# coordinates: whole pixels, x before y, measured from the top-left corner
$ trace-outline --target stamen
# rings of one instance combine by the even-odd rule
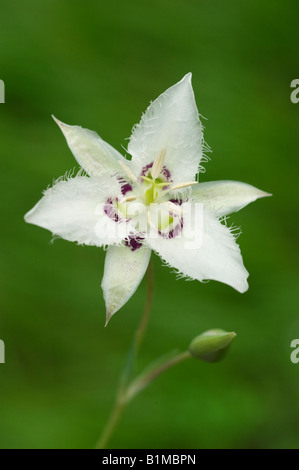
[[[122,168],[130,179],[131,181],[136,182],[137,180],[137,179],[131,170],[124,162],[120,160],[118,163]]]
[[[151,174],[153,179],[157,179],[160,174],[162,170],[164,162],[166,151],[166,150],[167,149],[163,148],[159,155],[155,160],[151,169]]]
[[[191,186],[197,184],[199,184],[195,181],[193,182],[179,183],[171,187],[166,189],[160,196],[163,197],[170,192],[174,190],[175,190]],[[158,202],[158,201],[159,200],[155,201]]]
[[[180,189],[191,186],[199,183],[196,181],[192,181],[194,182],[187,182],[179,183],[175,185],[170,188],[171,191],[174,190]]]
[[[133,201],[137,199],[137,197],[135,196],[130,196],[126,197],[120,200],[121,205],[122,204],[124,203]]]
[[[157,188],[171,185],[173,183],[171,182],[162,182],[160,183],[155,183],[155,185]]]

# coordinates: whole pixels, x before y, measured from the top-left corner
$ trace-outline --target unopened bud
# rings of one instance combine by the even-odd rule
[[[189,349],[190,354],[194,357],[208,362],[216,362],[222,359],[226,354],[230,344],[236,335],[236,332],[227,332],[218,328],[213,330],[209,330],[198,336],[194,338],[190,344]]]

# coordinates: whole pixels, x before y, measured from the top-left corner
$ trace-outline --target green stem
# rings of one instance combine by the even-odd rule
[[[138,328],[135,334],[132,346],[130,350],[124,370],[122,374],[114,407],[95,448],[97,449],[105,449],[116,427],[127,404],[139,393],[160,375],[175,365],[191,357],[190,351],[185,351],[165,360],[161,363],[159,359],[159,364],[153,365],[130,383],[129,382],[136,359],[139,350],[148,324],[152,302],[153,286],[153,278],[152,267],[150,263],[147,273],[147,293],[144,311]]]
[[[127,403],[157,378],[167,370],[181,362],[191,357],[190,351],[186,351],[178,354],[176,356],[158,366],[157,368],[153,369],[147,373],[141,375],[135,379],[127,389],[125,397],[126,404]]]
[[[113,433],[114,430],[123,412],[126,404],[121,402],[117,400],[111,414],[99,439],[97,444],[95,448],[98,449],[105,449],[110,438]]]
[[[139,350],[141,346],[149,320],[152,305],[153,293],[153,274],[152,261],[150,261],[148,266],[147,273],[147,288],[146,299],[144,308],[143,313],[141,317],[139,325],[134,335],[133,339],[122,374],[121,375],[119,391],[124,392],[132,376],[136,362]]]
[[[158,377],[167,370],[181,362],[191,357],[190,351],[184,351],[186,352],[180,353],[161,364],[156,368],[151,370],[147,373],[142,374],[138,377],[130,384],[128,386],[126,390],[122,390],[118,395],[115,405],[109,419],[95,449],[104,449],[106,446],[127,404],[138,394]]]
[[[131,376],[133,368],[135,364],[137,355],[141,345],[148,323],[150,315],[153,295],[153,275],[152,262],[150,261],[147,271],[147,290],[145,306],[139,325],[136,331],[132,345],[129,352],[126,364],[122,373],[119,387],[115,404],[111,414],[97,443],[96,448],[101,449],[105,448],[116,427],[125,407],[126,403],[123,398],[126,393],[126,389],[128,381]]]
[[[137,355],[144,337],[145,332],[148,325],[152,304],[153,294],[153,274],[152,261],[150,261],[148,266],[147,273],[147,293],[145,305],[143,314],[141,318],[139,326],[136,332],[135,342],[135,354]]]

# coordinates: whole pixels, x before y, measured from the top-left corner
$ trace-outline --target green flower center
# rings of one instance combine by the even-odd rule
[[[148,206],[153,203],[155,203],[162,192],[170,183],[167,182],[161,178],[157,177],[159,178],[154,179],[150,176],[146,176],[148,177],[143,177],[144,194],[143,195],[144,205]]]

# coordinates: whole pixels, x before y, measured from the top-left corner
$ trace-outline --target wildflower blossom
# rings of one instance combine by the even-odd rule
[[[26,221],[50,230],[54,235],[81,244],[108,247],[102,284],[106,306],[106,321],[127,302],[136,290],[146,271],[152,250],[184,276],[201,281],[208,279],[225,283],[244,293],[248,287],[247,281],[248,273],[243,264],[241,253],[231,229],[221,222],[223,217],[268,194],[248,184],[233,181],[197,182],[197,175],[202,169],[204,144],[202,126],[198,114],[191,82],[191,73],[184,78],[161,95],[149,106],[138,125],[134,127],[128,146],[129,160],[100,138],[96,133],[80,127],[67,125],[54,118],[61,129],[74,156],[87,175],[80,173],[76,176],[58,180],[52,188],[46,190],[42,198],[25,217]],[[183,211],[184,203],[193,208],[197,203],[203,206],[202,239],[198,244],[198,232],[186,222]]]

